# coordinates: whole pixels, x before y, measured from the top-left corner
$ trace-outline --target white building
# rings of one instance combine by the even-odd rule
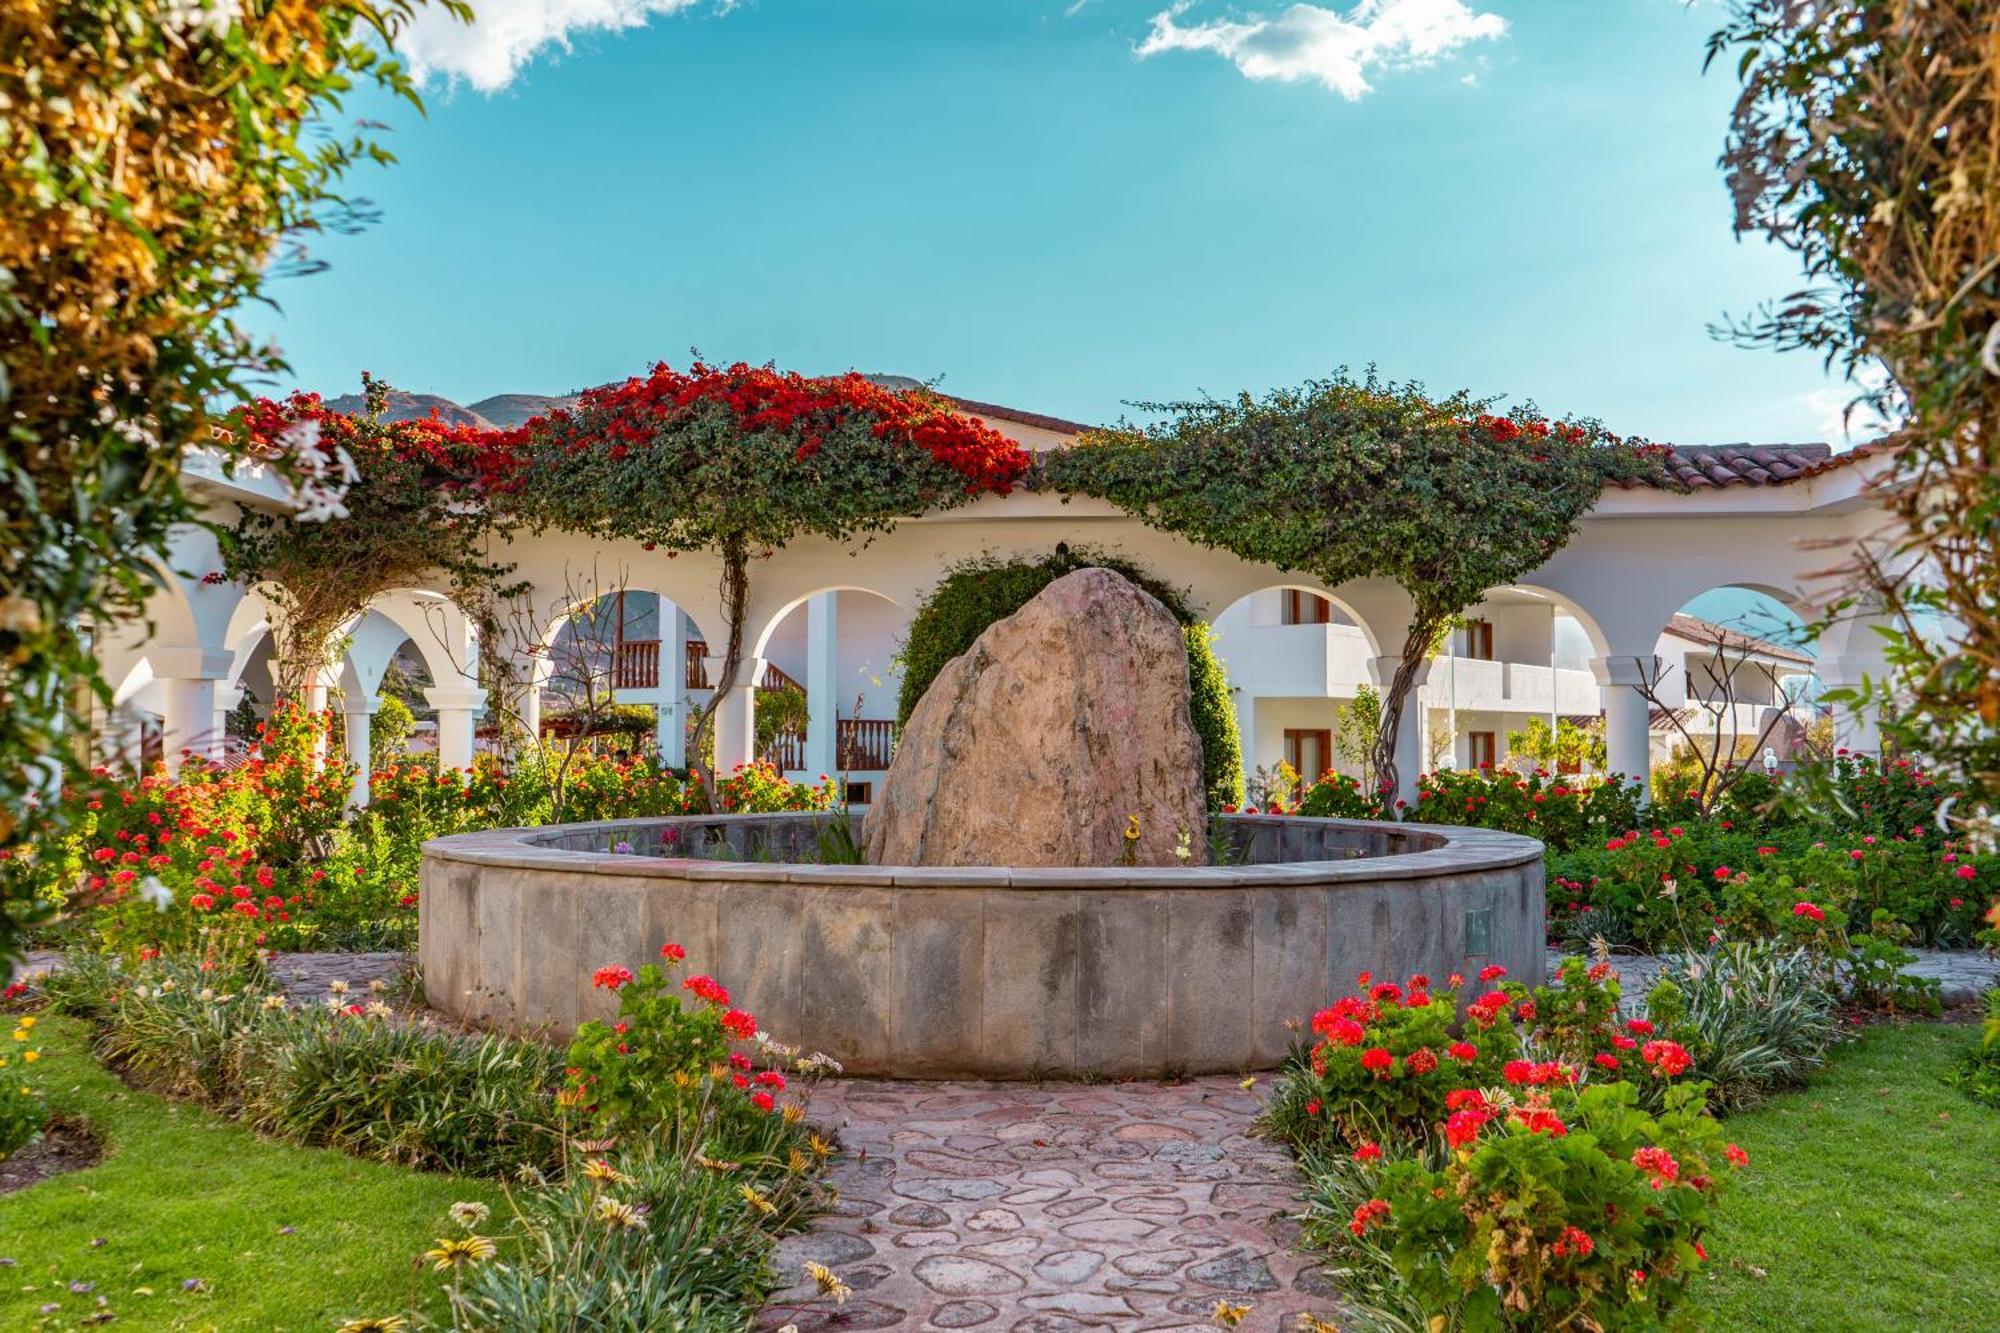
[[[1835,456],[1825,445],[1681,447],[1667,461],[1690,489],[1609,488],[1566,548],[1522,583],[1493,590],[1428,667],[1419,688],[1422,722],[1402,728],[1398,763],[1406,784],[1432,761],[1432,732],[1443,731],[1454,765],[1504,760],[1508,734],[1534,719],[1605,718],[1610,770],[1638,773],[1667,734],[1634,684],[1654,681],[1662,708],[1700,707],[1716,640],[1681,609],[1714,588],[1752,589],[1812,620],[1837,590],[1818,575],[1839,558],[1828,546],[1863,541],[1881,519],[1865,489],[1886,463],[1879,445]],[[1406,594],[1386,580],[1327,588],[1159,533],[1102,501],[1023,492],[912,520],[854,551],[815,539],[797,542],[754,567],[745,640],[752,667],[718,715],[718,763],[752,758],[758,690],[795,684],[808,696],[811,721],[803,737],[780,737],[772,756],[797,775],[842,772],[859,785],[878,780],[891,746],[898,682],[895,652],[910,614],[948,566],[978,554],[1044,556],[1062,542],[1121,553],[1178,588],[1214,623],[1241,719],[1246,770],[1287,760],[1310,774],[1331,764],[1332,707],[1392,674],[1410,610]],[[545,687],[580,607],[622,593],[622,607],[591,622],[619,701],[656,707],[660,750],[681,762],[688,712],[707,698],[721,625],[715,560],[556,533],[517,538],[507,553],[529,584],[520,643],[481,645],[471,624],[434,588],[386,593],[350,628],[339,669],[313,688],[315,698],[337,696],[355,741],[365,738],[385,669],[399,651],[424,662],[439,751],[448,763],[467,763],[490,702],[477,680],[480,652],[508,651]],[[161,733],[166,762],[222,746],[223,719],[247,686],[267,704],[270,607],[258,591],[223,581],[212,537],[190,528],[152,610],[153,634],[129,629],[100,648],[118,705],[99,725],[110,747],[131,755],[148,726]],[[1836,622],[1808,654],[1774,643],[1731,644],[1799,689],[1807,676],[1828,687],[1883,673],[1879,638],[1860,617]],[[225,522],[237,506],[283,507],[283,485],[251,468],[230,479],[200,458],[190,468],[190,488]],[[958,405],[1037,452],[1062,444],[1086,427],[1030,412],[961,400]],[[1745,673],[1728,728],[1754,738],[1772,703],[1765,674]],[[1848,718],[1842,741],[1860,750],[1877,744],[1867,724]],[[516,713],[539,719],[541,687],[512,702]],[[549,401],[522,395],[505,400],[522,415]]]

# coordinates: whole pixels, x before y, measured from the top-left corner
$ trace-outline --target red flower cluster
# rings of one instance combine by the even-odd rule
[[[666,429],[698,413],[724,409],[744,434],[766,433],[791,437],[795,459],[802,463],[818,452],[836,429],[853,419],[865,420],[873,437],[920,449],[964,479],[966,493],[1008,493],[1028,471],[1031,457],[1017,443],[930,392],[892,390],[855,373],[815,378],[741,363],[719,368],[697,363],[680,372],[661,361],[647,375],[586,391],[573,411],[559,411],[530,422],[508,438],[517,441],[549,425],[561,430],[586,420],[590,430],[568,441],[574,451],[601,444],[614,462],[636,449],[650,448]]]
[[[1349,1230],[1357,1237],[1362,1236],[1374,1225],[1381,1223],[1390,1214],[1391,1206],[1387,1201],[1380,1199],[1370,1199],[1355,1208]]]

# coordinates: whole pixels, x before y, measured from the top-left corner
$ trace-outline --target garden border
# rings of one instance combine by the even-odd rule
[[[475,1025],[560,1037],[616,1010],[611,994],[591,988],[589,972],[602,965],[639,966],[671,940],[686,947],[693,967],[730,978],[739,1003],[780,1039],[830,1053],[852,1072],[917,1077],[1160,1076],[1276,1067],[1294,1047],[1295,1027],[1366,969],[1393,976],[1471,971],[1496,962],[1532,986],[1545,969],[1542,844],[1526,837],[1481,829],[1288,816],[1221,815],[1221,830],[1257,862],[1235,867],[1143,868],[889,867],[661,857],[600,851],[622,841],[642,853],[659,847],[669,831],[725,840],[736,855],[801,852],[833,816],[805,813],[626,820],[460,834],[425,844],[418,949],[431,1006]]]

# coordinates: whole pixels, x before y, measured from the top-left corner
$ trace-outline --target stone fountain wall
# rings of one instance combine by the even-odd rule
[[[683,850],[717,839],[744,857],[796,855],[814,844],[820,815],[775,815],[642,820],[456,835],[426,844],[420,905],[420,963],[432,1007],[482,1026],[561,1038],[614,1006],[588,979],[596,966],[653,961],[668,940],[687,947],[690,967],[713,974],[779,1039],[834,1054],[851,1072],[912,1077],[1159,1076],[1275,1067],[1294,1035],[1287,1027],[1350,988],[1355,973],[1444,975],[1497,963],[1532,985],[1544,971],[1542,846],[1534,840],[1486,830],[1264,816],[1224,816],[1219,822],[1251,863],[1227,867],[1104,869],[845,866],[608,853],[614,844]]]

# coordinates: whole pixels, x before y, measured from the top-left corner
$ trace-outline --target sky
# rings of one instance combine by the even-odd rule
[[[1721,17],[1713,0],[1338,0],[1287,6],[1141,0],[479,0],[470,30],[428,15],[401,45],[426,78],[426,114],[368,96],[343,113],[385,120],[398,163],[350,181],[382,214],[361,234],[312,239],[329,271],[272,284],[279,306],[247,321],[284,350],[295,383],[331,394],[354,389],[364,368],[405,389],[470,401],[498,392],[567,392],[701,354],[816,373],[855,369],[932,379],[947,392],[1095,423],[1118,419],[1131,403],[1288,385],[1343,365],[1600,419],[1616,431],[1674,443],[1841,439],[1844,390],[1810,357],[1735,348],[1711,337],[1712,322],[1798,286],[1796,261],[1758,240],[1737,241],[1717,159],[1735,86],[1729,68],[1702,74],[1704,41]]]

